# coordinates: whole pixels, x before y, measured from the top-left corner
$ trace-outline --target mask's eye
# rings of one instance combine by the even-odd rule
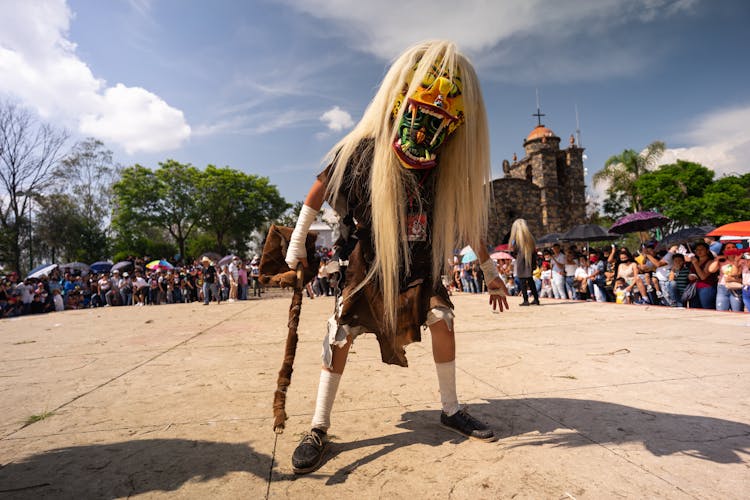
[[[451,89],[448,94],[449,97],[455,97],[458,95],[462,94],[462,83],[460,77],[456,76],[452,79],[452,84]]]
[[[433,69],[429,71],[425,74],[425,76],[422,81],[422,87],[427,88],[431,88],[434,83],[437,77],[436,76],[436,72],[434,66]]]

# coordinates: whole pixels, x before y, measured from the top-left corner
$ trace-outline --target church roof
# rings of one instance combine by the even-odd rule
[[[540,139],[544,137],[556,137],[555,133],[551,130],[543,125],[539,125],[531,131],[525,141],[528,142],[536,139]]]

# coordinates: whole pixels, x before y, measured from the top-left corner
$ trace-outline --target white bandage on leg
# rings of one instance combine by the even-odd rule
[[[455,365],[455,360],[443,363],[435,363],[438,379],[442,408],[445,413],[449,416],[453,415],[460,409],[457,397],[456,388]]]
[[[311,427],[327,431],[330,426],[330,414],[335,398],[339,383],[341,378],[341,374],[337,374],[326,370],[321,370],[320,378],[315,410],[312,420]]]
[[[303,205],[293,232],[291,236],[285,260],[291,269],[296,269],[297,263],[302,259],[307,258],[305,242],[309,229],[312,223],[317,217],[318,211],[306,205]]]

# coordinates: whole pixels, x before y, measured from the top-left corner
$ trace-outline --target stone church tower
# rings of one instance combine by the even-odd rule
[[[514,155],[513,162],[503,161],[504,178],[493,180],[494,199],[490,214],[489,238],[494,245],[500,243],[509,233],[512,222],[517,218],[526,218],[531,230],[537,238],[546,234],[564,232],[576,225],[584,223],[586,206],[583,158],[584,148],[578,146],[571,134],[568,147],[560,150],[560,138],[539,122],[523,142],[526,156],[519,161]]]

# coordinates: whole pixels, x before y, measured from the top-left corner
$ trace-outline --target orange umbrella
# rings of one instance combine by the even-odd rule
[[[707,236],[725,236],[750,237],[750,221],[740,221],[726,224],[715,229],[707,234]]]

